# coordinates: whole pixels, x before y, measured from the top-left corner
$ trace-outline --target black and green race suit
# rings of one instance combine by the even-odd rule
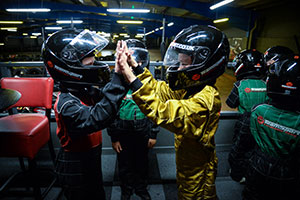
[[[251,157],[248,171],[246,177],[246,186],[243,193],[244,195],[244,199],[298,199],[300,194],[299,193],[300,182],[299,178],[300,142],[300,112],[281,109],[272,105],[266,104],[261,104],[253,108],[250,121],[251,132],[255,140],[256,147]]]
[[[232,148],[229,154],[228,160],[231,168],[231,172],[230,174],[233,180],[240,181],[245,175],[246,170],[248,165],[248,161],[254,146],[254,142],[253,138],[250,133],[249,124],[250,114],[252,106],[265,102],[267,98],[266,91],[266,84],[263,80],[259,79],[244,79],[234,83],[234,87],[231,93],[228,97],[226,102],[230,107],[234,108],[238,108],[240,115],[235,125],[234,131],[233,142]]]

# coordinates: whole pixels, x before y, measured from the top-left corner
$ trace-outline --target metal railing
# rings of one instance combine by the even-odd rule
[[[14,76],[17,74],[14,74],[13,70],[18,69],[28,69],[27,73],[21,74],[22,76],[26,77],[26,76],[30,77],[43,76],[49,76],[45,67],[43,61],[19,61],[15,62],[0,62],[0,78],[3,77],[3,71],[8,70],[12,74],[7,76]],[[164,66],[162,61],[150,61],[150,64],[149,68],[152,74],[154,74],[155,78],[159,79],[163,79],[166,70]],[[237,111],[222,111],[220,115],[220,119],[222,120],[231,119],[237,119],[238,115],[239,115]],[[107,63],[110,67],[114,67],[115,63],[115,61],[101,61]],[[38,74],[30,74],[30,69],[32,73],[33,72],[41,72]],[[35,71],[32,69],[37,69],[38,67],[41,71]],[[52,114],[51,120],[55,120],[53,115]],[[232,63],[229,63],[228,66],[232,66]]]

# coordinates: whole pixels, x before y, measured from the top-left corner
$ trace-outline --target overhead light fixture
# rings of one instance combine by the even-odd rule
[[[96,33],[104,37],[110,37],[112,35],[110,33],[102,32],[97,31],[99,32]]]
[[[51,10],[52,9],[44,8],[20,8],[22,9],[16,8],[10,8],[5,10],[8,12],[50,12]]]
[[[61,24],[72,24],[70,23],[76,24],[80,24],[84,22],[81,20],[57,20],[56,23]]]
[[[122,13],[148,13],[151,11],[148,9],[129,9],[117,8],[113,8],[111,9],[107,9],[107,12]]]
[[[146,36],[155,32],[154,30],[151,31],[145,34],[145,36]]]
[[[17,30],[17,27],[1,27],[0,30]]]
[[[41,35],[41,33],[35,32],[36,33],[32,33],[32,35],[37,36]]]
[[[218,23],[225,22],[229,20],[229,18],[220,18],[222,19],[217,19],[212,22],[214,23]]]
[[[143,22],[144,21],[134,20],[117,20],[117,23],[124,24],[142,24]]]
[[[235,0],[225,0],[223,1],[222,1],[218,3],[211,6],[210,9],[213,10],[227,4],[232,2],[233,1]]]
[[[174,22],[171,22],[166,25],[169,26],[169,27],[174,25]]]
[[[63,28],[61,27],[45,27],[45,30],[61,30]]]
[[[23,21],[0,21],[0,24],[23,24]]]
[[[135,38],[143,38],[144,37],[144,33],[139,33],[135,35]]]
[[[0,43],[0,46],[4,46],[4,43]]]
[[[131,37],[126,33],[119,33],[119,36],[125,37],[126,38]]]
[[[7,29],[7,31],[12,32],[17,32],[17,29]]]

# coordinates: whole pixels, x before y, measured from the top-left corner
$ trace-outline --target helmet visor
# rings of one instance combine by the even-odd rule
[[[104,48],[106,47],[109,42],[108,40],[101,36],[97,34],[87,30],[84,30],[74,38],[65,38],[65,40],[70,40],[69,44],[65,46],[61,53],[62,58],[68,61],[73,62],[77,62],[92,52],[95,51],[99,52],[100,51]]]
[[[142,66],[143,68],[148,66],[149,62],[150,59],[148,50],[142,48],[136,47],[131,47],[133,48],[129,48],[129,50],[133,51],[132,56],[138,64]]]
[[[185,68],[199,66],[206,62],[209,56],[209,50],[207,47],[199,46],[193,46],[172,42],[169,47],[165,55],[164,60],[164,65],[172,67],[177,66],[180,68],[184,69]]]

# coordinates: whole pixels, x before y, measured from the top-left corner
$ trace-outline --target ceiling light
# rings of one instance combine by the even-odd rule
[[[0,43],[0,46],[4,46],[4,43]]]
[[[32,33],[33,36],[40,36],[42,34],[40,33]]]
[[[235,0],[225,0],[220,2],[216,4],[215,4],[209,8],[212,10],[227,4]]]
[[[151,31],[145,34],[145,36],[151,34],[155,32],[154,30]]]
[[[11,9],[6,9],[6,11],[11,12],[50,12],[51,10],[52,9],[44,8],[24,8],[20,9],[10,8]]]
[[[1,27],[0,30],[8,30],[6,31],[13,30],[17,30],[17,27]]]
[[[217,19],[212,22],[214,23],[218,23],[225,22],[229,20],[229,18],[224,18],[220,19]]]
[[[61,24],[72,24],[70,23],[76,24],[80,24],[84,22],[81,20],[57,20],[56,23]]]
[[[137,34],[136,33],[135,38],[143,38],[144,36],[144,34]]]
[[[124,13],[148,13],[151,11],[148,9],[125,9],[113,8],[111,9],[107,9],[107,12],[111,12]]]
[[[110,33],[102,32],[97,31],[99,32],[96,33],[104,37],[110,37],[112,35]]]
[[[63,28],[61,27],[45,27],[46,30],[61,30]]]
[[[117,23],[124,24],[142,24],[143,22],[144,21],[132,20],[117,20]]]
[[[174,22],[170,22],[170,23],[166,25],[168,26],[173,26],[174,24]]]
[[[0,21],[0,24],[23,24],[23,21]]]
[[[120,36],[125,36],[129,34],[126,33],[119,33]]]

